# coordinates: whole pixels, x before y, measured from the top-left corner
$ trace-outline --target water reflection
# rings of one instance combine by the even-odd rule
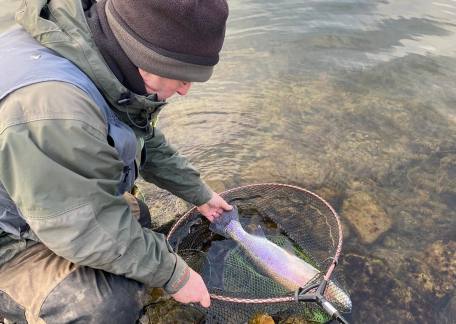
[[[355,305],[350,319],[355,323],[454,323],[456,314],[455,284],[456,280],[456,106],[456,2],[452,0],[431,1],[296,1],[232,0],[227,37],[220,63],[212,80],[205,84],[196,84],[190,97],[174,100],[162,114],[160,124],[170,139],[199,167],[208,183],[220,190],[244,184],[269,181],[284,182],[315,190],[330,201],[342,216],[346,235],[342,265]],[[155,205],[153,188],[146,186],[149,191],[151,206]],[[186,205],[180,205],[169,216],[185,211]]]

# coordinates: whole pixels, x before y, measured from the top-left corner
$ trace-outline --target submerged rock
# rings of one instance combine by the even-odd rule
[[[155,304],[161,302],[166,301],[171,299],[171,296],[166,293],[163,288],[152,288],[149,292],[149,297],[147,303],[148,304]]]
[[[443,310],[439,319],[439,323],[444,324],[452,324],[456,323],[456,293],[454,293],[452,297],[444,307]]]
[[[349,221],[349,222],[354,228],[363,243],[370,244],[376,241],[380,236],[391,228],[392,224],[392,220],[386,213],[376,200],[372,196],[365,192],[356,192],[347,198],[343,203],[342,212],[343,217]]]
[[[375,254],[382,257],[388,264],[390,269],[394,272],[395,277],[400,278],[425,298],[435,302],[439,299],[447,296],[455,290],[456,274],[456,241],[450,241],[446,243],[441,240],[429,244],[424,251],[406,251],[399,253],[388,249],[378,250]]]
[[[410,286],[402,277],[398,276],[396,272],[391,270],[388,264],[385,260],[371,256],[365,256],[351,253],[344,256],[343,263],[344,269],[350,274],[346,279],[351,295],[354,307],[352,316],[357,319],[356,323],[434,323],[433,318],[433,313],[429,311],[429,303],[421,296],[416,288]]]
[[[275,324],[275,322],[271,316],[267,314],[257,314],[251,318],[248,322],[248,324]]]
[[[303,316],[297,315],[292,315],[284,319],[279,321],[278,324],[310,324],[319,323],[321,322],[317,322],[306,320]]]
[[[196,308],[191,306],[181,304],[173,300],[167,300],[169,301],[159,303],[149,306],[146,310],[146,314],[150,324],[158,324],[199,323],[203,323],[205,316],[203,313]]]
[[[429,268],[429,274],[431,277],[431,283],[429,284],[434,293],[438,297],[442,297],[446,294],[456,290],[456,241],[450,241],[446,243],[440,240],[431,244],[425,251],[423,260],[426,262]]]

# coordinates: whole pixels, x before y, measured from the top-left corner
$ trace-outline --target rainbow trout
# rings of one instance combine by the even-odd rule
[[[221,216],[216,218],[210,225],[210,229],[215,232],[233,240],[238,243],[252,261],[260,270],[290,291],[295,291],[299,288],[304,286],[321,272],[300,258],[282,248],[270,241],[266,237],[251,234],[245,231],[239,221],[238,209],[233,205],[233,210],[228,212],[224,212]],[[331,302],[335,302],[345,309],[343,311],[351,311],[352,303],[347,293],[340,288],[333,282],[329,280],[325,293],[325,297]]]

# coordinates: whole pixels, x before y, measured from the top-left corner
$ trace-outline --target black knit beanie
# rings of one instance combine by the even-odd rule
[[[212,73],[214,65],[218,63],[220,50],[223,44],[225,32],[225,26],[228,15],[228,6],[226,0],[108,0],[106,7],[107,19],[112,31],[122,48],[133,63],[138,67],[148,72],[167,78],[192,82],[203,82],[208,80]]]

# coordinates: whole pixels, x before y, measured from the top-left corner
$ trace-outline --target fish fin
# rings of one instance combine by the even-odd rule
[[[237,206],[233,205],[233,209],[230,211],[224,211],[220,216],[215,218],[211,224],[210,223],[209,229],[215,233],[219,234],[225,237],[229,237],[226,233],[225,229],[230,222],[234,220],[239,222],[239,215],[238,211]]]
[[[224,269],[226,265],[226,260],[233,251],[237,246],[236,242],[228,239],[228,240],[217,241],[213,241],[207,253],[201,273],[205,283],[208,288],[215,288],[223,290],[224,288]]]
[[[258,225],[253,229],[252,233],[253,235],[266,238],[265,232],[264,231],[260,225]]]

